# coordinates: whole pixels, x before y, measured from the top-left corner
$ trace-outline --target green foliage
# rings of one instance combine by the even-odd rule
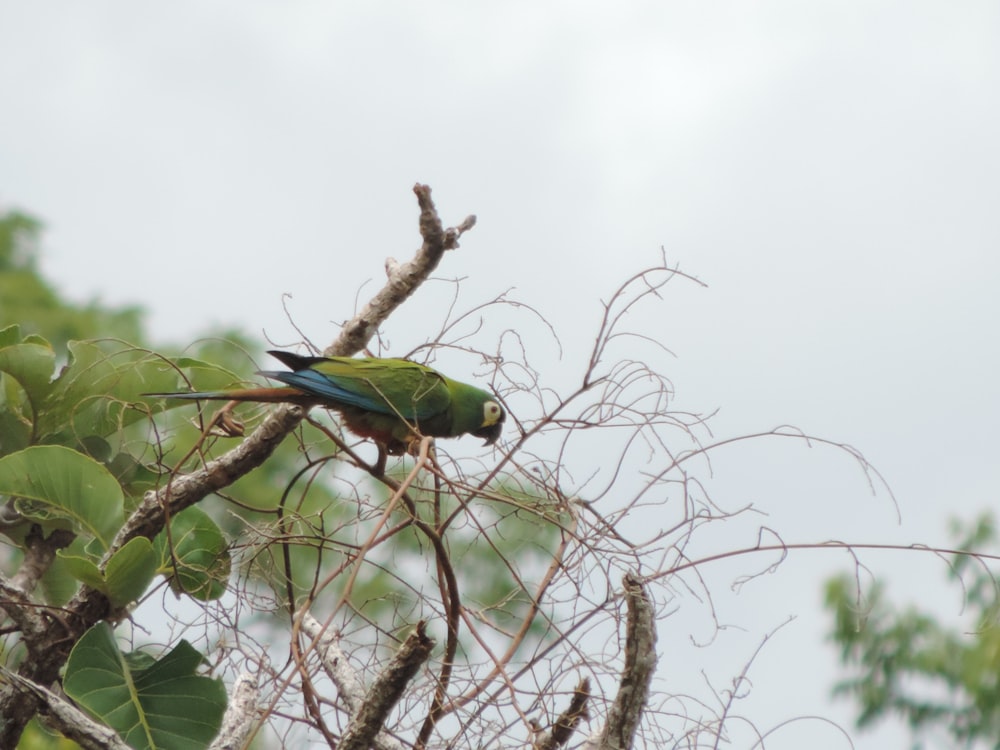
[[[73,577],[87,585],[100,591],[106,595],[113,607],[121,607],[138,599],[150,584],[157,570],[156,557],[150,541],[142,536],[131,540],[113,554],[102,571],[91,558],[60,553],[66,564],[66,569]]]
[[[220,383],[230,384],[239,379],[228,370],[186,357],[172,362],[161,356],[119,341],[74,341],[67,344],[69,360],[58,374],[54,373],[56,355],[50,343],[36,334],[21,338],[20,326],[12,325],[0,331],[0,423],[6,426],[0,448],[2,454],[35,444],[61,444],[80,450],[102,460],[109,459],[113,449],[105,439],[134,424],[148,420],[151,410],[143,393],[177,388],[179,374],[203,387],[214,387]]]
[[[14,498],[13,507],[27,523],[37,523],[44,528],[66,528],[95,539],[102,550],[108,547],[111,537],[122,522],[123,495],[119,484],[103,466],[82,453],[60,446],[34,446],[0,458],[0,494]]]
[[[129,746],[138,750],[192,750],[207,747],[218,731],[226,705],[226,692],[222,681],[196,674],[204,658],[184,640],[158,661],[143,652],[124,654],[119,650],[110,627],[103,622],[88,631],[75,645],[67,662],[63,684],[66,694],[94,716],[118,732]]]
[[[46,601],[57,606],[69,600],[81,583],[105,593],[114,608],[124,607],[143,596],[159,569],[173,584],[179,571],[186,576],[184,586],[176,588],[204,600],[220,596],[229,577],[229,553],[222,532],[196,508],[173,519],[172,533],[180,542],[176,555],[177,571],[170,565],[161,533],[155,549],[148,539],[133,539],[99,567],[101,557],[125,519],[126,509],[159,481],[159,472],[130,451],[136,446],[148,453],[147,443],[126,437],[131,428],[147,424],[150,407],[141,400],[142,391],[176,388],[179,373],[204,383],[233,382],[235,375],[187,357],[177,364],[120,342],[67,342],[68,363],[56,374],[57,355],[49,342],[37,335],[22,336],[17,324],[0,330],[0,496],[7,497],[2,532],[20,545],[33,524],[47,533],[62,528],[77,535],[71,546],[60,552],[40,583]],[[35,728],[21,740],[26,747],[71,747]],[[170,683],[159,688],[165,698],[171,695]],[[173,746],[191,746],[185,739]]]
[[[18,745],[18,750],[79,750],[80,746],[73,741],[51,732],[36,718],[31,721],[27,726]]]
[[[18,270],[35,270],[38,241],[42,228],[42,223],[37,219],[19,211],[11,210],[0,214],[0,274]]]
[[[55,355],[49,343],[37,335],[22,338],[17,325],[0,330],[0,424],[7,425],[0,447],[0,495],[8,498],[1,532],[20,544],[33,524],[45,531],[66,529],[78,537],[70,549],[64,550],[42,583],[51,603],[66,602],[74,590],[66,584],[65,574],[106,594],[114,606],[123,606],[141,597],[159,567],[173,582],[182,570],[188,579],[182,588],[202,599],[220,597],[229,571],[229,555],[220,530],[207,517],[181,514],[174,522],[183,545],[176,571],[160,564],[166,555],[161,547],[155,554],[149,540],[134,540],[109,559],[102,571],[97,564],[125,519],[126,509],[158,480],[158,471],[145,465],[131,450],[132,444],[147,452],[146,442],[125,440],[130,427],[147,422],[152,408],[143,401],[143,391],[175,388],[179,373],[209,387],[236,379],[232,373],[188,357],[173,363],[149,352],[120,342],[68,342],[69,362],[55,375]]]
[[[161,534],[156,537],[153,555],[159,571],[167,576],[172,590],[203,600],[213,600],[222,596],[229,578],[231,561],[228,551],[228,542],[215,522],[203,511],[196,507],[190,507],[171,519],[170,534]]]
[[[971,628],[959,630],[945,627],[932,615],[913,607],[902,609],[888,600],[884,584],[878,583],[866,594],[864,611],[857,608],[858,595],[853,577],[841,576],[826,583],[826,607],[834,616],[833,640],[840,646],[841,661],[852,675],[835,686],[834,693],[852,698],[859,705],[858,726],[867,726],[896,715],[904,719],[916,734],[936,727],[948,733],[958,743],[987,742],[1000,750],[1000,665],[1000,602],[995,575],[973,554],[998,541],[993,517],[984,516],[965,529],[956,523],[952,531],[961,539],[958,548],[970,553],[954,557],[948,576],[965,591],[967,608],[974,620]]]

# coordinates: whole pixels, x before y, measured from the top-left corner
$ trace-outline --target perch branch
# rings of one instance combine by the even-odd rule
[[[422,620],[417,625],[415,630],[404,642],[385,670],[378,675],[365,697],[360,709],[350,722],[337,750],[368,750],[384,724],[389,713],[399,700],[410,680],[414,677],[421,666],[429,657],[435,641],[426,635],[425,624]]]
[[[246,672],[237,678],[232,690],[219,734],[210,746],[208,750],[241,750],[245,745],[247,739],[257,723],[258,705],[260,692],[255,678]]]
[[[41,578],[50,567],[58,550],[69,545],[74,537],[71,532],[59,529],[52,531],[46,539],[39,526],[34,526],[25,537],[23,560],[16,574],[9,579],[0,574],[0,613],[5,612],[21,631],[29,649],[52,630],[51,621],[43,615],[47,608],[39,605],[31,596]]]

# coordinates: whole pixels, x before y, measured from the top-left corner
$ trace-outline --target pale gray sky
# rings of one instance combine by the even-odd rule
[[[211,3],[0,3],[0,204],[28,209],[47,222],[44,268],[71,296],[145,305],[155,336],[183,343],[217,322],[268,334],[280,345],[298,340],[281,309],[285,292],[298,327],[322,345],[352,313],[359,284],[381,278],[384,256],[405,257],[417,244],[413,182],[429,183],[446,222],[476,212],[480,223],[439,269],[443,278],[465,277],[463,299],[474,301],[510,288],[550,318],[566,345],[566,368],[585,354],[604,299],[621,279],[658,259],[659,250],[710,287],[676,285],[642,325],[679,356],[668,364],[682,410],[721,411],[713,426],[720,437],[790,423],[861,449],[884,474],[900,499],[902,526],[885,494],[872,498],[849,460],[817,449],[770,443],[717,458],[714,486],[733,506],[753,501],[788,541],[849,540],[946,543],[945,518],[995,505],[998,497],[1000,262],[1000,6],[988,0],[954,3],[895,1],[426,4],[243,1]],[[765,649],[740,712],[764,728],[802,713],[829,716],[850,727],[846,706],[827,699],[836,670],[818,611],[822,577],[848,563],[842,555],[803,556],[731,598],[720,592],[726,622],[748,629],[745,639],[698,651],[684,667],[664,657],[671,687],[696,693],[709,663],[720,685],[764,633],[792,614],[799,616]],[[875,572],[892,572],[899,596],[919,596],[944,575],[940,563],[871,557]],[[413,300],[387,331],[395,354],[421,342],[421,313],[442,300]],[[805,723],[778,733],[767,747],[846,746],[828,727]],[[665,619],[660,643],[687,642],[691,632],[681,617]],[[857,748],[884,748],[885,734],[854,736]],[[941,613],[957,618],[960,601],[941,600]]]

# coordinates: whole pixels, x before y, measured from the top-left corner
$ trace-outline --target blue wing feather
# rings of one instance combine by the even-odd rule
[[[355,407],[369,412],[419,420],[431,418],[447,408],[450,398],[442,376],[430,369],[404,360],[384,360],[336,358],[308,360],[285,362],[298,368],[291,371],[266,371],[259,374],[279,381],[331,405]],[[377,383],[384,378],[390,361],[393,392],[382,394]],[[329,365],[339,365],[347,369],[340,372],[331,372]],[[327,366],[326,371],[313,369],[313,365]],[[406,394],[405,399],[400,399],[400,394]]]
[[[310,394],[339,403],[385,414],[396,414],[386,403],[384,399],[375,398],[344,388],[328,377],[316,371],[307,369],[294,372],[278,371],[261,371],[261,375],[281,382]]]

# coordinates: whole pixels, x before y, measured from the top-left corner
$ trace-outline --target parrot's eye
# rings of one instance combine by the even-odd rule
[[[490,426],[504,421],[505,416],[502,407],[496,402],[492,401],[488,401],[484,403],[483,427]]]

